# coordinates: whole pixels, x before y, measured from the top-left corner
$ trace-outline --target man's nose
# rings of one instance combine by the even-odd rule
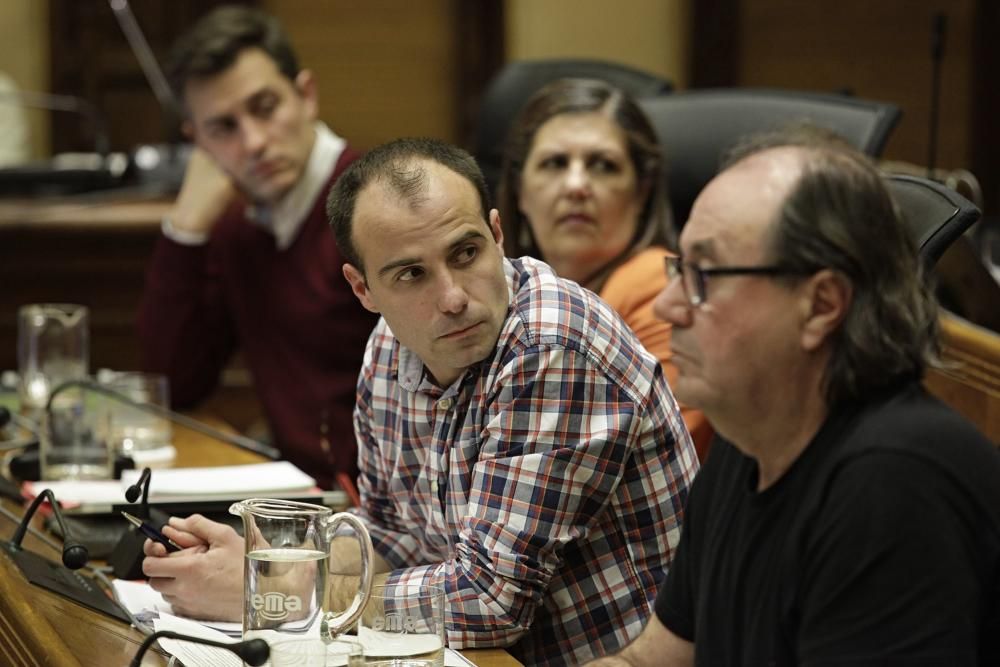
[[[244,148],[248,153],[255,154],[259,153],[263,150],[267,143],[267,133],[266,128],[263,123],[251,118],[247,118],[242,122],[241,127]]]
[[[439,307],[441,312],[449,314],[457,314],[463,312],[467,307],[469,300],[468,294],[460,281],[451,273],[446,273],[442,279],[441,292],[439,298]]]
[[[653,311],[656,316],[676,327],[684,328],[691,326],[693,319],[693,307],[690,303],[684,289],[681,278],[678,276],[673,278],[669,278],[667,283],[654,300]]]

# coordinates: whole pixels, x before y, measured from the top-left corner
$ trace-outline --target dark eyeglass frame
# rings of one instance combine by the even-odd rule
[[[707,284],[709,276],[755,275],[773,277],[787,275],[805,276],[814,273],[818,269],[801,269],[779,264],[754,266],[728,266],[703,268],[692,262],[684,261],[683,257],[677,256],[664,256],[665,266],[668,282],[672,282],[676,278],[681,277],[681,285],[687,299],[691,306],[698,307],[707,302]]]

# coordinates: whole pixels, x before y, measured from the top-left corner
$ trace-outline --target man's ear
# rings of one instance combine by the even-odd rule
[[[181,131],[185,138],[194,142],[196,141],[196,135],[194,123],[189,119],[184,119],[181,125]]]
[[[498,209],[490,209],[489,218],[490,226],[493,238],[500,250],[502,256],[504,252],[503,235],[501,222]]]
[[[365,309],[375,313],[379,313],[379,311],[371,299],[366,280],[362,272],[349,263],[345,263],[343,267],[343,275],[350,285],[353,292]]]
[[[294,83],[296,89],[303,99],[308,116],[311,120],[315,120],[318,114],[318,88],[314,74],[309,69],[302,69],[296,76]]]
[[[823,269],[810,277],[805,285],[801,301],[803,320],[801,335],[801,344],[806,351],[813,351],[821,347],[842,324],[848,313],[853,300],[853,289],[851,283],[842,273],[829,269]]]

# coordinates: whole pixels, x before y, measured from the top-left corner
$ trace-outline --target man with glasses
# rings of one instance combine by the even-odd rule
[[[698,197],[680,240],[681,257],[666,260],[670,282],[658,298],[655,312],[673,324],[672,349],[680,377],[673,388],[678,399],[703,410],[720,436],[690,492],[680,544],[649,623],[638,639],[618,655],[598,662],[604,665],[1000,665],[1000,458],[987,438],[920,388],[921,373],[936,357],[937,308],[922,276],[919,259],[877,171],[866,158],[830,138],[803,129],[763,138],[743,149]]]

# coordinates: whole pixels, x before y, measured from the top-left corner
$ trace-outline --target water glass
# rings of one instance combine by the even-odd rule
[[[109,396],[107,403],[110,421],[110,437],[112,445],[119,451],[136,459],[138,463],[142,463],[143,454],[169,446],[172,439],[171,423],[168,419],[146,410],[131,406],[121,400]],[[114,373],[105,384],[107,388],[134,402],[165,410],[169,408],[169,384],[166,376],[159,374],[135,372]]]
[[[52,390],[64,381],[86,378],[89,365],[89,311],[85,306],[73,304],[42,303],[21,306],[18,316],[18,350],[19,396],[22,409],[31,414],[36,414],[44,408]]]
[[[51,410],[42,412],[39,421],[39,440],[40,474],[42,480],[106,480],[112,478],[114,458],[113,449],[109,446],[107,412],[102,409],[96,409],[95,401],[86,401],[80,387],[67,387],[53,401]]]
[[[364,667],[365,663],[362,647],[359,642],[340,639],[327,643],[318,638],[294,638],[282,637],[269,642],[270,652],[269,667]]]
[[[373,585],[369,604],[358,626],[358,637],[364,648],[367,666],[372,667],[442,667],[444,662],[444,616],[445,596],[443,588],[415,584]]]

